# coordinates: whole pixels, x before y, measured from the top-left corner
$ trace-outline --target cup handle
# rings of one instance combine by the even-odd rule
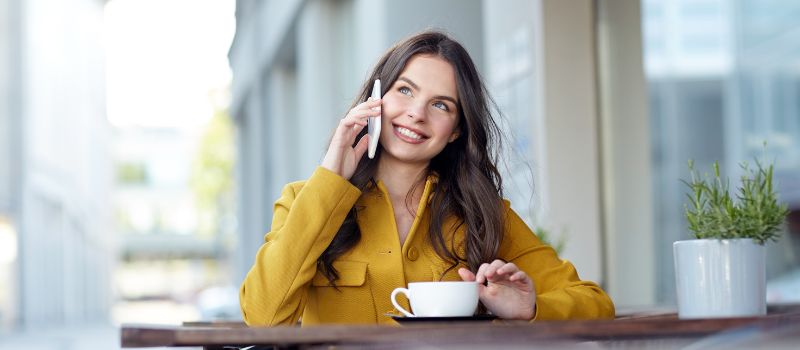
[[[396,302],[396,298],[397,294],[401,293],[404,294],[408,299],[409,295],[409,290],[405,288],[396,288],[391,294],[391,301],[394,307],[403,314],[407,317],[415,317],[415,315],[411,313],[406,310]]]

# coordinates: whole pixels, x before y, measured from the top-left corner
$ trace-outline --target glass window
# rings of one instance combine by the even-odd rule
[[[657,245],[659,277],[658,298],[661,303],[675,303],[671,242],[689,237],[683,214],[685,186],[678,180],[688,178],[686,161],[693,158],[700,169],[708,169],[709,164],[718,160],[730,179],[738,179],[739,163],[758,157],[775,163],[780,199],[788,204],[792,212],[789,225],[779,244],[768,244],[768,297],[771,302],[800,300],[800,290],[791,287],[800,283],[800,269],[795,268],[800,251],[800,233],[797,221],[800,204],[800,96],[798,89],[800,79],[800,2],[725,0],[703,1],[666,1],[644,0],[642,8],[643,33],[647,79],[650,91],[650,112],[654,155]]]

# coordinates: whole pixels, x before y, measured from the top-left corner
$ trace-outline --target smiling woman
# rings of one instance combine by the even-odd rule
[[[301,318],[304,325],[323,323],[393,323],[391,291],[412,282],[439,281],[473,281],[483,308],[501,318],[526,320],[612,318],[615,308],[606,293],[594,283],[581,280],[571,263],[560,260],[553,249],[541,242],[502,198],[502,178],[495,165],[501,135],[492,115],[491,101],[469,54],[460,44],[441,32],[424,32],[400,42],[385,53],[363,85],[347,115],[339,123],[323,161],[307,181],[288,184],[275,205],[272,228],[240,290],[240,302],[245,321],[251,325],[293,324]],[[364,157],[369,139],[365,126],[369,117],[382,116],[380,144],[374,160]],[[386,83],[381,99],[367,100],[375,79]]]

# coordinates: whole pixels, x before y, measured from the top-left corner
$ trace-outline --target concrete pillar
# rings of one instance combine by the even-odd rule
[[[538,133],[544,138],[542,148],[544,154],[538,165],[542,168],[542,181],[548,222],[554,231],[566,233],[568,240],[563,256],[573,262],[583,278],[603,283],[603,237],[602,226],[598,108],[595,63],[595,49],[594,2],[589,0],[571,1],[541,0],[541,29],[539,41],[541,86],[541,109],[543,133]]]
[[[322,160],[335,124],[343,115],[342,105],[335,102],[332,93],[337,87],[335,71],[338,69],[333,55],[336,51],[341,40],[334,35],[335,21],[334,15],[335,3],[330,1],[314,0],[307,2],[297,22],[297,57],[298,113],[295,117],[300,127],[296,136],[301,139],[297,151],[298,172],[305,177],[309,177]]]
[[[644,75],[640,0],[600,0],[598,8],[598,45],[599,57],[598,62],[601,97],[601,113],[604,208],[608,291],[617,304],[622,306],[655,304],[656,292],[655,243],[650,125],[649,121],[647,87]]]

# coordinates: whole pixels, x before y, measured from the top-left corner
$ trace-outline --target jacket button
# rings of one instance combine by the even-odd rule
[[[409,260],[414,261],[416,261],[419,256],[418,251],[415,247],[411,247],[413,248],[410,248],[407,255]]]

